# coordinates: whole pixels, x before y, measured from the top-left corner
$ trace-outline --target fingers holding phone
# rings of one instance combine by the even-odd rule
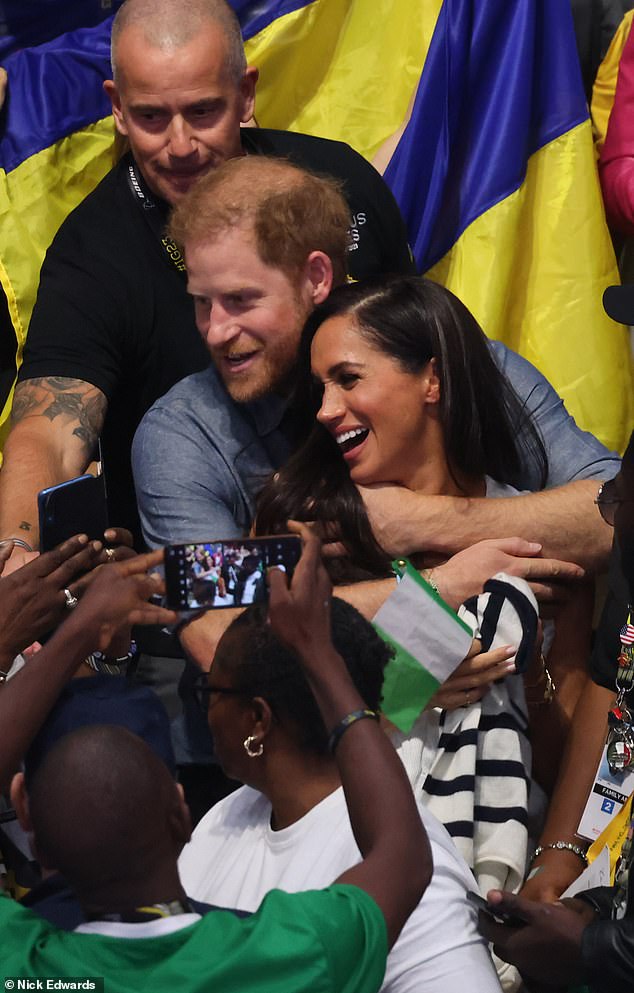
[[[68,605],[75,599],[69,588],[76,577],[92,567],[101,549],[100,543],[88,541],[87,535],[78,535],[63,543],[57,548],[38,556],[9,575],[0,577],[1,608],[0,619],[0,652],[5,660],[12,659],[24,649],[50,632],[64,617],[68,610]]]
[[[164,581],[155,570],[163,561],[163,549],[142,555],[100,569],[68,621],[70,627],[78,626],[83,631],[95,631],[94,648],[108,655],[112,654],[111,646],[120,642],[125,634],[129,645],[129,629],[135,625],[164,625],[176,623],[178,616],[176,612],[151,601],[155,596],[164,592]]]
[[[291,581],[277,569],[272,569],[269,574],[270,593],[269,618],[272,630],[281,641],[304,657],[307,651],[314,651],[321,645],[330,643],[330,607],[332,592],[332,584],[324,567],[321,555],[321,541],[307,525],[289,522],[297,531],[303,543],[302,554]]]

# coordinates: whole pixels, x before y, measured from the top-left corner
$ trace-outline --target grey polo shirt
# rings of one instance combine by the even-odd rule
[[[152,548],[172,543],[237,537],[248,533],[254,516],[255,497],[273,471],[283,463],[290,453],[290,446],[280,428],[287,401],[275,395],[245,405],[234,403],[213,366],[205,370],[185,378],[151,407],[138,428],[133,443],[132,458],[138,504],[145,539]]]

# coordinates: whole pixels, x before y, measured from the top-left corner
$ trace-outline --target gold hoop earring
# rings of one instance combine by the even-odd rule
[[[253,745],[256,740],[255,735],[250,735],[243,741],[243,746],[248,756],[252,758],[261,756],[265,750],[262,742],[259,743],[255,749]]]

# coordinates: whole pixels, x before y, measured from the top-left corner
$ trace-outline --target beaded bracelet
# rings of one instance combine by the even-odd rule
[[[539,845],[535,850],[528,865],[532,865],[535,859],[545,851],[548,850],[569,851],[577,856],[583,861],[586,866],[589,864],[587,856],[583,849],[578,845],[569,842],[559,841],[544,845]]]
[[[366,708],[354,711],[345,716],[335,727],[331,733],[328,740],[328,749],[332,755],[335,751],[341,738],[347,729],[359,720],[368,719],[379,720],[379,714],[375,711]]]

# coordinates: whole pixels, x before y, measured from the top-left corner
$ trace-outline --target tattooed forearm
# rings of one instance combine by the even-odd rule
[[[82,441],[88,450],[92,450],[101,430],[107,406],[107,401],[103,393],[93,385],[81,380],[63,377],[48,377],[28,380],[21,383],[16,388],[12,411],[12,423],[16,424],[28,416],[41,416],[52,422],[58,420],[61,425]]]
[[[11,413],[11,417],[13,425],[29,414],[34,412],[39,405],[40,401],[29,391],[22,391],[17,387],[15,393]]]
[[[102,428],[106,410],[107,402],[105,397],[101,391],[95,390],[92,394],[85,397],[79,413],[79,424],[72,433],[83,440],[87,447],[93,448]]]

